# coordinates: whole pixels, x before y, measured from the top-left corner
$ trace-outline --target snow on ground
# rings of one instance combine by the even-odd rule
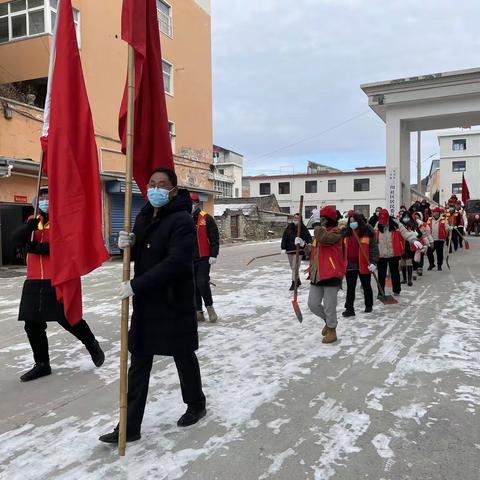
[[[47,381],[58,381],[63,374],[69,382],[62,392],[70,396],[67,402],[18,423],[0,435],[0,479],[92,479],[115,478],[142,479],[174,479],[189,475],[189,469],[212,468],[219,459],[242,453],[255,434],[272,449],[247,468],[257,469],[255,476],[204,476],[196,478],[314,478],[320,480],[332,478],[362,454],[372,454],[387,479],[391,470],[401,462],[402,448],[411,444],[411,429],[426,431],[439,420],[429,413],[445,398],[462,409],[471,421],[475,421],[480,401],[480,325],[471,321],[480,317],[478,276],[455,284],[458,297],[439,304],[445,294],[433,282],[423,281],[419,291],[407,290],[402,295],[400,305],[392,307],[376,303],[373,315],[362,314],[359,303],[356,317],[340,320],[338,344],[325,346],[320,343],[321,322],[306,310],[308,288],[302,287],[299,298],[304,312],[304,323],[297,323],[285,287],[289,281],[288,267],[280,261],[266,266],[219,268],[214,271],[216,309],[221,317],[218,325],[200,325],[201,347],[198,353],[208,405],[208,416],[197,426],[185,430],[177,429],[175,422],[183,411],[175,366],[170,359],[158,358],[154,367],[141,441],[127,445],[127,458],[119,459],[115,450],[96,441],[98,436],[115,425],[119,343],[118,338],[119,302],[112,299],[121,267],[118,263],[109,264],[84,279],[85,318],[94,318],[109,361],[102,368],[95,370],[82,346],[59,329],[49,328],[52,365],[61,365]],[[32,364],[31,351],[18,327],[13,344],[0,347],[0,360],[11,376],[17,376]],[[21,279],[0,280],[0,311],[2,324],[16,320]],[[297,389],[314,390],[318,382],[323,388],[304,400],[304,416],[294,417],[292,396]],[[95,388],[83,385],[75,395],[71,391],[78,378],[95,378]],[[78,415],[68,405],[86,401]],[[23,385],[15,384],[19,396],[25,395]],[[453,388],[446,385],[458,373]],[[290,446],[283,446],[283,438],[291,438]],[[295,476],[283,472],[295,466]],[[419,388],[427,383],[434,393]],[[278,413],[259,414],[267,408]],[[345,297],[340,293],[339,313]],[[226,253],[234,254],[235,246]]]

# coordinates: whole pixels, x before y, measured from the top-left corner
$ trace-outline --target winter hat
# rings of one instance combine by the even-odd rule
[[[320,217],[327,217],[334,221],[338,220],[337,219],[337,212],[335,208],[331,205],[326,205],[325,207],[321,208],[320,213]]]
[[[194,202],[199,202],[200,200],[199,195],[197,193],[191,192],[190,193],[190,199]]]
[[[387,224],[390,216],[388,210],[384,209],[382,209],[379,215],[379,218],[378,223],[381,224]]]
[[[437,207],[433,209],[433,213],[442,213],[443,211],[443,209],[439,207]]]

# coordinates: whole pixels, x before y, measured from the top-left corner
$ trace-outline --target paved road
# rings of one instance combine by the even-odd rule
[[[221,320],[218,325],[202,324],[199,355],[210,414],[198,425],[182,431],[174,425],[184,409],[172,360],[159,357],[154,366],[142,440],[128,446],[126,459],[119,460],[114,449],[97,442],[98,435],[110,430],[116,423],[117,391],[119,303],[112,299],[122,266],[115,261],[84,279],[85,315],[107,352],[107,363],[96,370],[81,345],[55,325],[49,326],[53,376],[22,385],[17,377],[33,363],[22,325],[16,319],[22,278],[0,278],[0,361],[3,367],[0,371],[0,479],[209,479],[241,480],[260,479],[386,479],[402,480],[453,479],[478,480],[480,468],[480,241],[473,238],[471,251],[455,254],[451,271],[429,272],[401,294],[399,306],[375,305],[374,312],[339,321],[337,345],[321,345],[320,324],[306,309],[307,286],[302,286],[300,297],[305,319],[301,326],[295,319],[290,302],[288,266],[285,257],[276,257],[245,267],[246,259],[278,250],[278,241],[227,247],[213,273],[216,304]]]

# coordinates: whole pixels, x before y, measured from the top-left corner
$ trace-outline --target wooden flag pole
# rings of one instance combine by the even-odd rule
[[[134,49],[129,44],[128,49],[128,81],[127,125],[126,146],[126,165],[125,186],[124,229],[127,233],[131,231],[132,191],[133,155],[134,131],[134,109],[135,87],[135,70]],[[121,322],[121,335],[120,368],[119,431],[118,452],[120,456],[124,456],[126,448],[127,408],[127,399],[128,385],[127,378],[128,356],[128,331],[129,309],[129,298],[122,299]],[[123,282],[130,281],[130,268],[131,252],[129,247],[123,250]]]

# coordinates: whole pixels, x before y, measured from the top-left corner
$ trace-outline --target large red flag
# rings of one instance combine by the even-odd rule
[[[108,257],[102,236],[102,224],[101,191],[97,150],[91,113],[84,81],[73,18],[71,0],[60,0],[55,39],[55,47],[52,51],[55,55],[53,71],[49,81],[49,93],[47,100],[43,143],[49,181],[50,255],[52,270],[52,284],[56,289],[57,299],[63,303],[66,317],[72,326],[82,319],[82,301],[80,277],[100,266]]]
[[[174,168],[164,90],[161,49],[156,4],[156,0],[123,0],[122,21],[122,38],[134,48],[135,54],[135,86],[133,176],[142,193],[146,197],[147,184],[152,170],[159,167]],[[119,133],[122,143],[122,149],[125,154],[126,147],[127,85],[124,94],[120,110],[119,125]]]
[[[470,194],[465,178],[464,173],[462,173],[462,203],[465,205],[468,201],[470,198]]]

